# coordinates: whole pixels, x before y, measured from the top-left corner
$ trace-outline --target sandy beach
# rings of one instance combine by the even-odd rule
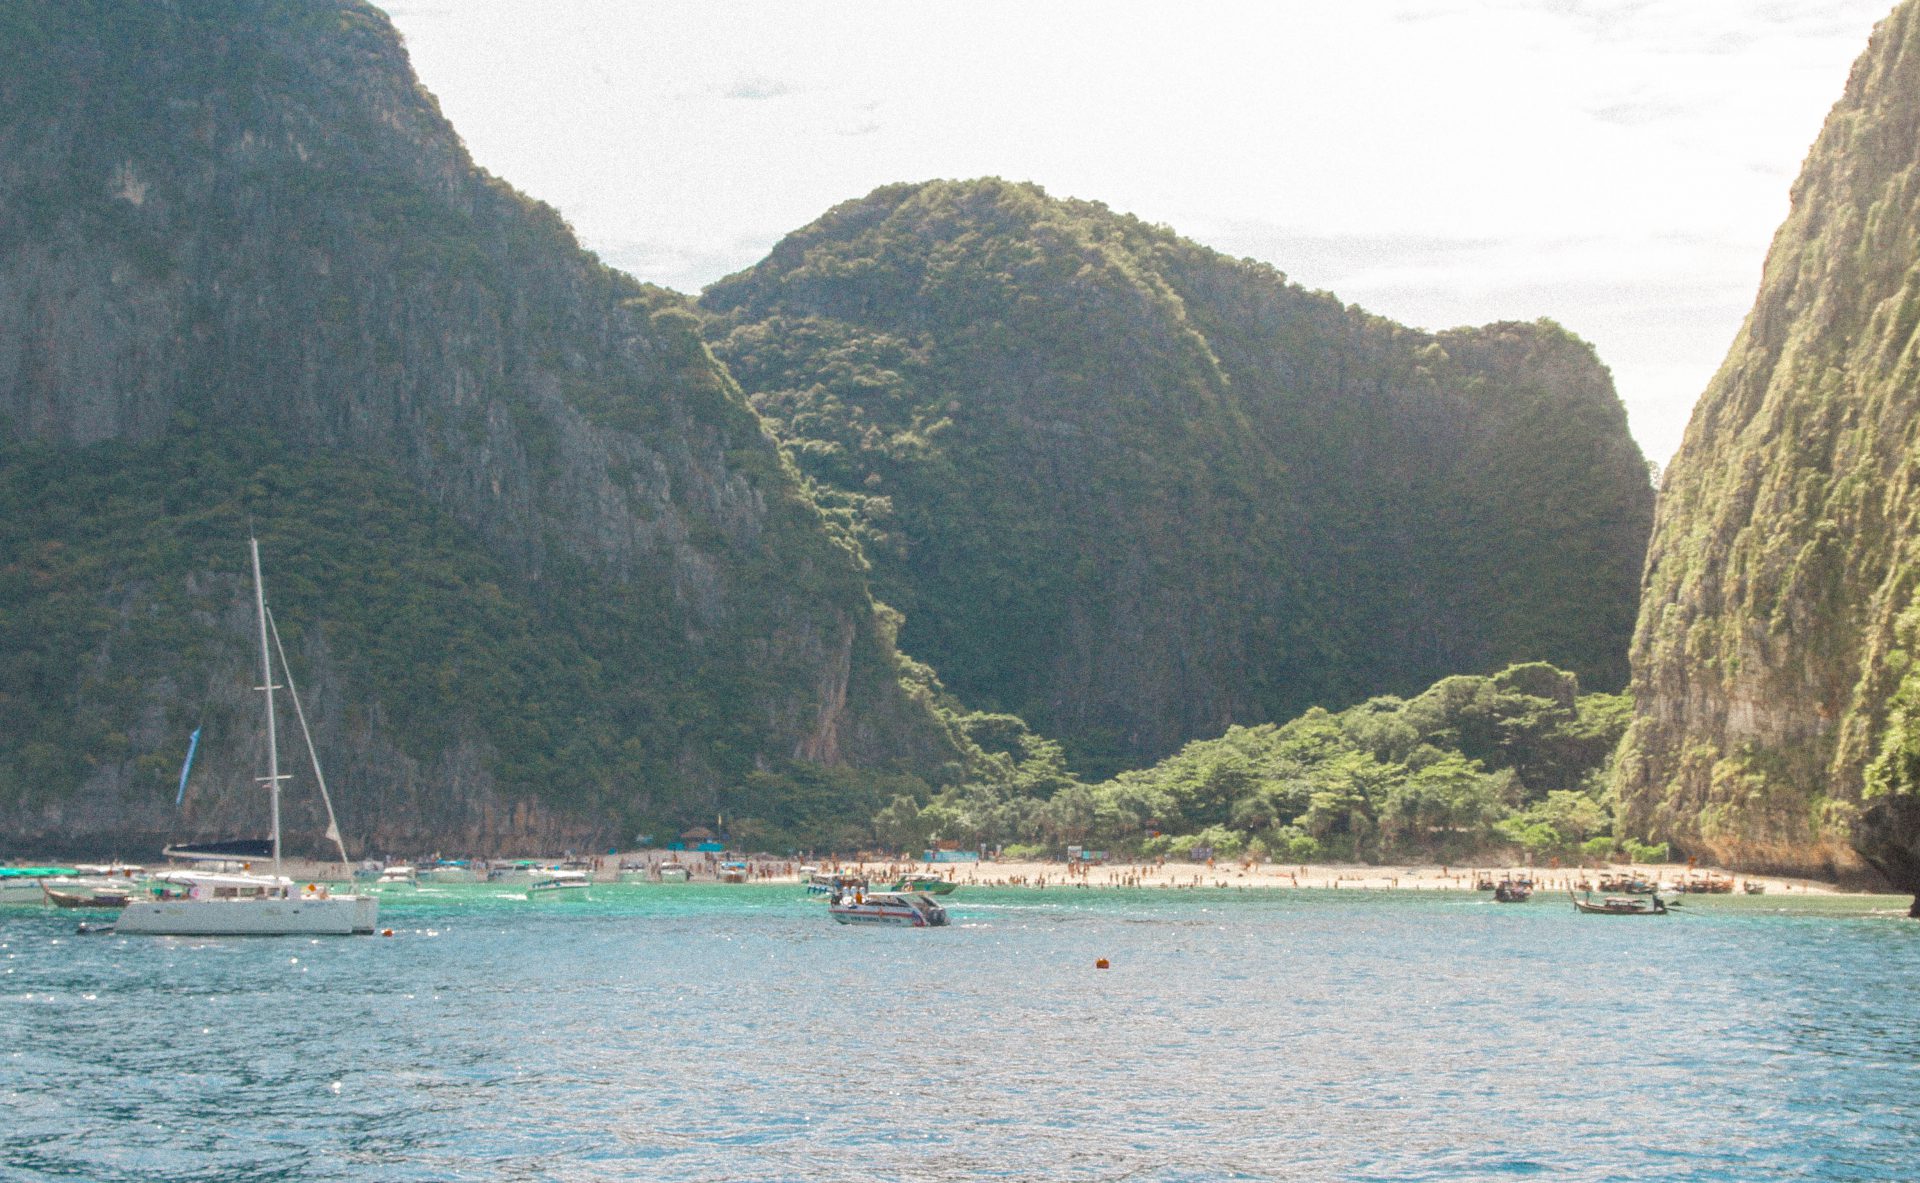
[[[1833,882],[1730,872],[1717,868],[1689,868],[1684,864],[1641,864],[1604,868],[1532,868],[1486,864],[1474,866],[1261,863],[1111,862],[1081,865],[1057,861],[996,861],[952,863],[878,859],[814,860],[750,859],[752,882],[800,882],[803,866],[856,875],[877,884],[905,873],[938,875],[963,885],[1050,890],[1086,888],[1193,889],[1262,889],[1474,891],[1481,878],[1530,877],[1535,892],[1599,889],[1599,875],[1631,872],[1658,882],[1663,889],[1691,877],[1730,875],[1735,893],[1744,892],[1748,883],[1760,884],[1767,895],[1841,893]],[[677,862],[692,869],[695,881],[715,880],[718,861],[687,852],[631,851],[592,858],[589,873],[598,882],[615,882],[621,867]],[[344,877],[340,863],[293,858],[284,860],[284,873],[298,881],[339,883]]]
[[[1617,866],[1604,869],[1478,866],[1242,863],[1191,864],[1182,862],[1150,863],[1112,862],[1081,867],[1061,862],[996,862],[974,863],[821,863],[823,869],[834,866],[879,878],[905,867],[916,873],[938,874],[964,885],[1049,889],[1087,887],[1128,887],[1170,889],[1302,889],[1475,891],[1477,877],[1531,877],[1535,892],[1597,889],[1600,874],[1633,871],[1664,885],[1707,874],[1732,874],[1736,894],[1750,882],[1761,884],[1767,894],[1836,893],[1836,885],[1815,880],[1729,873],[1715,868],[1689,868],[1684,864]]]

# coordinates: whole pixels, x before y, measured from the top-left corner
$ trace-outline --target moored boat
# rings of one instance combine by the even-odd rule
[[[1654,881],[1636,873],[1624,872],[1610,872],[1601,874],[1598,878],[1598,889],[1603,892],[1609,892],[1630,895],[1650,895],[1656,892],[1658,885]]]
[[[956,890],[957,886],[955,882],[936,875],[905,875],[896,880],[888,890],[899,892],[914,892],[942,896],[950,894]]]
[[[249,539],[260,642],[261,689],[264,695],[267,774],[263,779],[269,788],[271,835],[268,844],[274,873],[270,875],[195,870],[164,872],[152,877],[149,898],[130,899],[113,925],[117,932],[159,935],[339,935],[374,932],[379,902],[375,896],[333,892],[325,886],[310,883],[299,889],[281,873],[281,783],[274,703],[276,669],[274,654],[279,653],[278,669],[300,722],[328,823],[327,835],[338,847],[343,868],[348,860],[292,674],[266,602],[257,540]],[[236,852],[225,843],[217,850],[191,852],[223,859]]]
[[[1729,894],[1733,891],[1734,879],[1730,874],[1710,872],[1691,873],[1672,886],[1677,892],[1689,894]]]
[[[676,862],[662,864],[657,870],[657,876],[660,882],[673,882],[684,883],[690,881],[692,873],[689,867]]]
[[[373,885],[375,890],[384,891],[410,891],[418,888],[419,882],[416,870],[412,865],[396,864],[385,868]]]
[[[528,883],[526,894],[528,899],[586,898],[591,881],[585,871],[555,868],[536,872]]]
[[[856,891],[864,892],[868,886],[868,881],[864,878],[850,874],[830,873],[814,873],[809,875],[806,881],[806,889],[809,895],[835,896]]]
[[[419,871],[418,875],[419,881],[438,884],[453,883],[471,883],[479,881],[480,876],[466,860],[460,859],[449,860],[441,859]]]
[[[523,885],[531,883],[534,878],[549,869],[536,860],[526,859],[520,859],[490,865],[486,874],[486,881],[490,883],[513,885]]]
[[[221,872],[176,871],[156,874],[150,889],[152,897],[130,901],[114,924],[116,932],[182,936],[255,935],[344,935],[373,932],[379,901],[372,896],[333,893],[325,884],[298,885],[284,876]]]
[[[47,901],[61,908],[123,908],[131,902],[135,888],[132,884],[122,881],[117,883],[76,881],[43,881],[42,890]],[[58,887],[54,886],[55,882],[63,883]]]
[[[1656,892],[1645,897],[1627,896],[1606,896],[1598,903],[1575,896],[1569,891],[1569,897],[1578,911],[1585,914],[1610,915],[1665,915],[1669,908]]]
[[[1493,897],[1496,903],[1512,903],[1527,902],[1530,898],[1532,891],[1530,882],[1523,880],[1504,879],[1496,886]]]
[[[946,926],[949,922],[945,909],[930,896],[920,893],[883,891],[877,892],[856,892],[834,896],[829,905],[829,912],[835,921],[842,924],[924,927]]]
[[[77,867],[33,866],[29,867],[0,867],[0,904],[44,904],[47,900],[43,888],[43,882],[50,881],[72,880],[80,874]]]

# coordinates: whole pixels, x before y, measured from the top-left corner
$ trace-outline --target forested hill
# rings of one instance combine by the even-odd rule
[[[1265,264],[1231,259],[1096,203],[1053,199],[1033,186],[987,180],[889,186],[839,206],[779,244],[766,261],[705,291],[708,339],[872,561],[876,595],[905,614],[901,648],[932,665],[968,705],[1014,712],[1067,743],[1080,769],[1099,774],[1166,754],[1188,739],[1384,693],[1413,694],[1441,677],[1539,659],[1573,670],[1594,689],[1620,688],[1654,493],[1609,377],[1589,346],[1548,321],[1420,333],[1299,287]]]
[[[265,822],[244,549],[250,520],[260,536],[276,607],[350,837],[376,851],[430,842],[481,853],[614,842],[724,810],[741,841],[820,840],[817,824],[871,812],[890,776],[916,786],[955,757],[953,735],[901,678],[887,620],[867,596],[857,555],[833,532],[739,391],[703,347],[684,301],[610,271],[582,251],[557,215],[478,170],[415,77],[388,19],[355,0],[13,0],[0,8],[0,725],[0,833],[10,848],[88,844],[148,858],[159,839],[252,830]],[[175,777],[195,726],[205,735],[183,809],[174,809]],[[318,818],[301,805],[294,827],[311,837]]]
[[[1617,767],[1623,823],[1638,833],[1650,831],[1720,860],[1817,871],[1858,867],[1855,846],[1907,888],[1920,893],[1920,671],[1911,658],[1920,642],[1920,441],[1920,7],[1909,1],[1882,22],[1853,72],[1792,189],[1792,209],[1772,243],[1754,309],[1699,404],[1664,485],[1633,652],[1635,717]]]

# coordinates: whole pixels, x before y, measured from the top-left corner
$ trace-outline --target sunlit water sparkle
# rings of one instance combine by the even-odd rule
[[[1463,893],[961,890],[948,930],[874,930],[837,927],[794,887],[596,886],[592,901],[535,904],[488,887],[430,889],[382,904],[395,938],[199,939],[75,935],[71,912],[0,910],[0,1177],[10,1180],[1065,1180],[1913,1180],[1920,1169],[1920,930],[1889,897],[1698,899],[1671,918],[1580,917],[1561,898],[1503,907]]]

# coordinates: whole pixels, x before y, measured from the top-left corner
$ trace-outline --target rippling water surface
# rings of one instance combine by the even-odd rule
[[[593,901],[532,904],[485,887],[432,889],[382,906],[391,939],[77,937],[72,913],[0,909],[0,1177],[10,1180],[1316,1180],[1912,1180],[1920,1170],[1920,929],[1891,898],[1706,899],[1668,918],[1583,917],[1544,895],[1521,907],[1444,893],[1007,891],[962,888],[948,930],[861,930],[835,926],[797,887],[596,886]]]

